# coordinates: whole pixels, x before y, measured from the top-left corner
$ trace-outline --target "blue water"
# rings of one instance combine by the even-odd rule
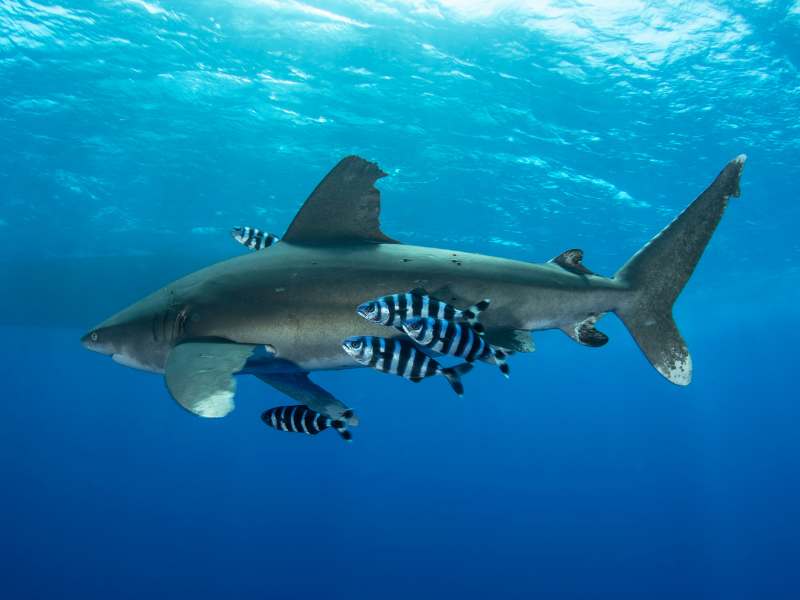
[[[426,0],[304,3],[270,0],[65,2],[0,0],[0,326],[3,417],[0,421],[0,569],[3,598],[725,598],[800,598],[800,456],[796,372],[800,249],[797,181],[800,174],[800,3],[763,0],[686,3]],[[221,421],[194,418],[171,401],[159,376],[128,369],[81,348],[77,338],[89,328],[141,296],[196,268],[245,252],[227,235],[230,226],[249,223],[281,234],[317,181],[344,155],[355,153],[378,162],[390,176],[381,180],[383,230],[402,241],[542,262],[570,247],[583,247],[589,268],[609,275],[702,191],[731,157],[747,152],[741,198],[734,200],[674,312],[694,357],[694,382],[686,389],[670,385],[650,367],[615,316],[601,321],[612,342],[600,350],[580,347],[559,332],[536,333],[537,353],[513,357],[509,382],[486,366],[467,378],[467,396],[457,401],[442,379],[415,385],[367,370],[315,374],[313,378],[357,410],[362,422],[349,446],[330,431],[311,439],[266,429],[258,414],[286,399],[254,379],[241,378],[236,411]]]

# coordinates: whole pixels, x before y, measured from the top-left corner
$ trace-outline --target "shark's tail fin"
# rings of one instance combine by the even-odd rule
[[[672,306],[691,275],[722,216],[730,196],[740,196],[739,181],[746,157],[742,154],[728,164],[708,188],[666,228],[641,249],[616,273],[615,278],[627,284],[633,292],[629,301],[617,308],[616,312],[652,365],[668,380],[678,385],[687,385],[691,382],[692,366],[691,357],[673,319]]]

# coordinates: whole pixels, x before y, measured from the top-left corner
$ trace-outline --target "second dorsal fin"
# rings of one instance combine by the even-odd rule
[[[590,275],[594,273],[582,264],[583,252],[581,249],[571,249],[562,253],[550,261],[573,273],[580,274]]]
[[[339,162],[316,187],[297,214],[283,237],[283,242],[312,245],[340,244],[366,242],[371,243],[399,243],[381,232],[379,220],[380,208],[380,193],[373,184],[386,174],[375,164],[357,156],[348,156]]]

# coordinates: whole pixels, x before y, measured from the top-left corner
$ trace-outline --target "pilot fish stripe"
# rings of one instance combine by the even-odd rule
[[[371,347],[371,356],[369,360],[369,366],[383,372],[402,376],[411,380],[419,380],[441,372],[441,365],[410,343],[402,339],[371,337],[369,343]]]
[[[461,357],[470,362],[478,360],[498,365],[501,371],[507,377],[509,373],[509,368],[506,362],[507,355],[504,351],[490,345],[466,323],[430,318],[412,318],[403,324],[403,329],[411,339],[422,345],[442,354]]]
[[[310,435],[315,435],[329,428],[334,428],[348,442],[352,437],[347,428],[344,421],[332,419],[314,411],[303,405],[295,405],[293,406],[283,406],[275,407],[263,412],[261,416],[262,421],[269,427],[286,432],[304,433]]]
[[[360,315],[369,320],[380,324],[399,327],[404,320],[415,317],[432,317],[442,319],[470,322],[477,331],[482,331],[483,327],[478,323],[479,314],[488,308],[490,300],[484,300],[464,310],[460,310],[447,303],[432,297],[420,287],[405,293],[399,293],[383,296],[360,305],[357,310]]]
[[[462,319],[463,311],[423,293],[412,291],[402,294],[394,294],[380,298],[379,302],[386,307],[386,320],[384,324],[398,326],[403,321],[412,317],[423,317],[443,315],[449,319]]]
[[[253,250],[261,250],[270,246],[279,241],[279,238],[273,234],[251,227],[246,226],[242,227],[236,227],[232,229],[231,234],[236,241]]]
[[[394,374],[415,382],[434,375],[441,375],[445,377],[458,395],[463,395],[463,386],[459,377],[472,369],[471,365],[465,363],[451,368],[444,368],[436,360],[407,339],[403,338],[384,338],[368,336],[356,336],[347,339],[342,342],[343,349],[360,364],[371,367],[381,372]]]

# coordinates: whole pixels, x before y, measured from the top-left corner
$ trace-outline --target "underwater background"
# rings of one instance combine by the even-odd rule
[[[800,203],[800,2],[759,0],[716,2],[425,0],[338,2],[259,0],[127,0],[84,2],[0,0],[0,324],[3,417],[0,421],[0,571],[4,598],[473,598],[800,598],[800,457],[797,365]],[[221,420],[194,418],[170,399],[159,376],[127,369],[80,347],[79,336],[113,313],[192,269],[247,252],[228,235],[233,225],[251,225],[281,234],[313,187],[341,157],[354,153],[378,162],[390,176],[381,180],[383,231],[404,242],[540,262],[579,246],[590,269],[609,276],[707,186],[730,158],[748,154],[741,187],[674,312],[694,359],[694,381],[687,389],[671,385],[652,369],[614,315],[599,324],[612,340],[604,349],[582,348],[557,331],[535,333],[537,352],[512,357],[510,381],[484,366],[465,378],[466,396],[457,400],[440,377],[416,385],[368,370],[318,373],[312,377],[356,410],[362,421],[349,446],[331,431],[312,438],[267,429],[258,415],[287,399],[253,378],[240,378],[236,412]]]

